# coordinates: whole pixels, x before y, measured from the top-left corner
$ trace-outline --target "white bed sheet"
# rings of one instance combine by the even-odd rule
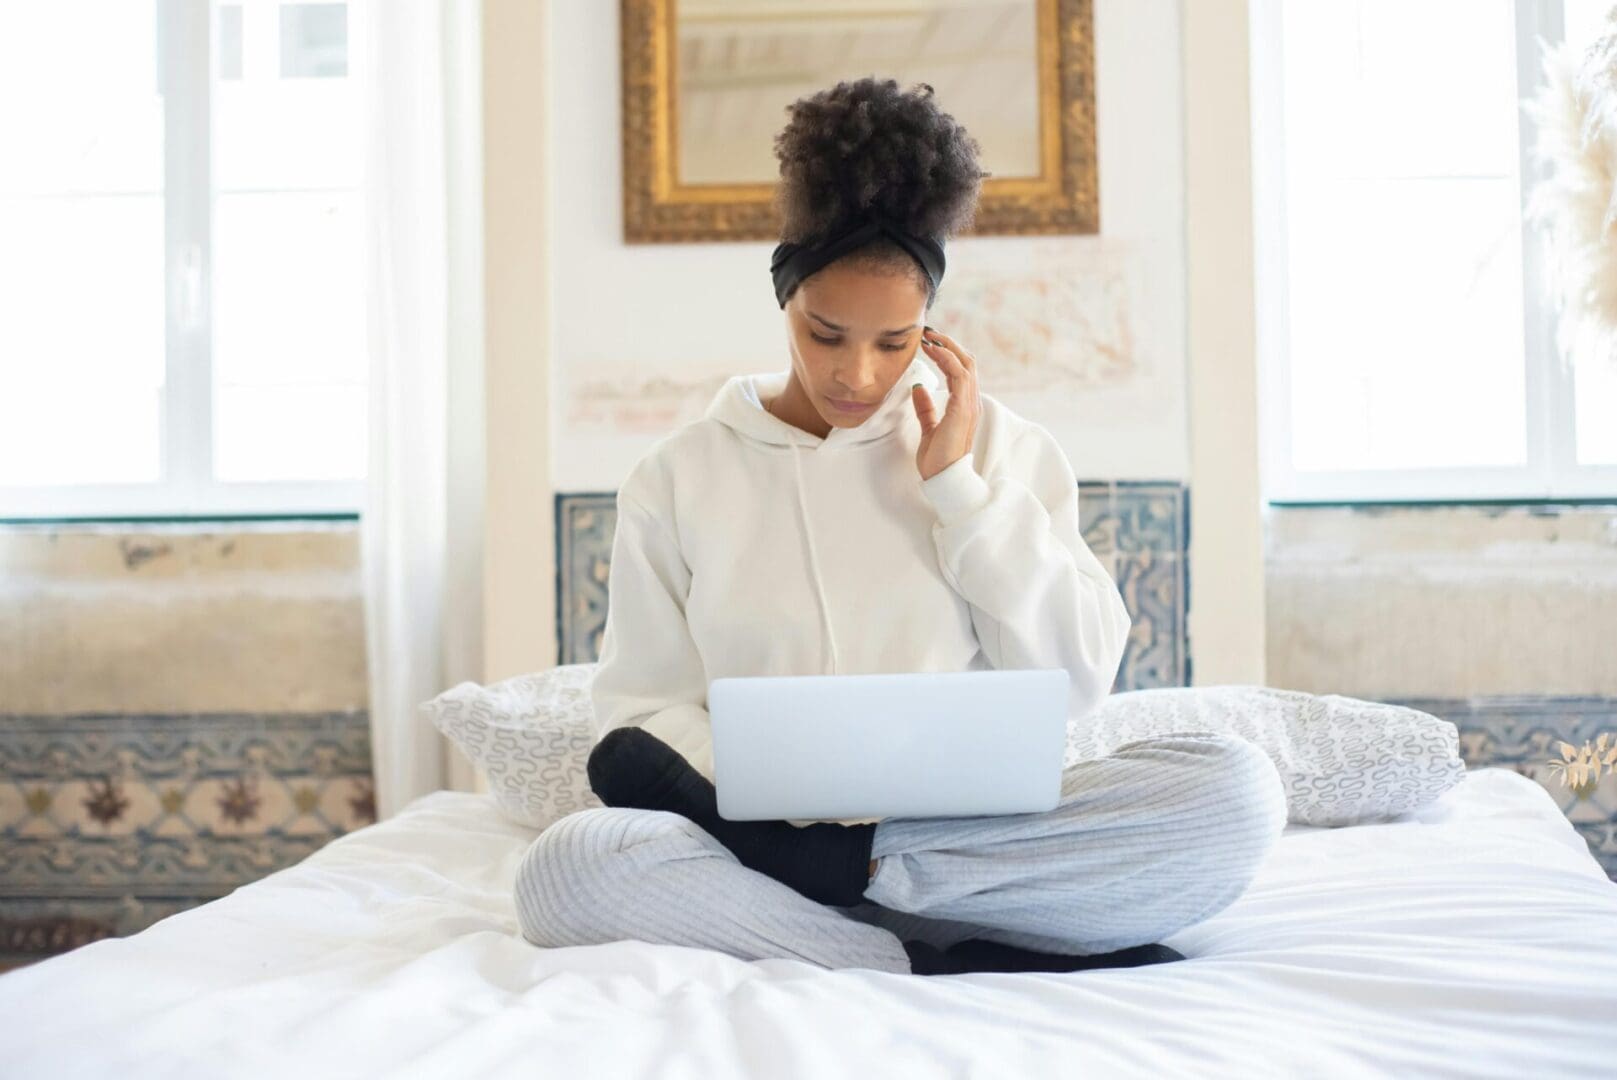
[[[0,977],[5,1075],[15,1077],[191,1075],[664,1077],[1005,1076],[1414,1076],[1589,1077],[1617,1075],[1617,893],[1545,791],[1514,772],[1476,771],[1439,803],[1396,823],[1327,830],[1290,826],[1253,888],[1221,915],[1168,939],[1191,959],[1133,971],[921,977],[860,970],[827,971],[794,959],[746,962],[712,951],[632,942],[545,951],[520,939],[511,894],[516,865],[535,832],[504,820],[485,796],[438,791],[391,819],[339,839],[297,865],[123,939],[105,940]]]

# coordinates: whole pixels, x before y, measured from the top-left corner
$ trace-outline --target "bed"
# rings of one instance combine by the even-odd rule
[[[520,939],[511,894],[516,864],[536,833],[500,815],[488,796],[442,790],[416,800],[396,816],[338,839],[299,863],[126,938],[103,940],[0,977],[7,1077],[182,1075],[679,1077],[986,1076],[1411,1076],[1588,1077],[1617,1075],[1617,892],[1543,787],[1509,770],[1479,769],[1434,804],[1394,822],[1326,830],[1290,824],[1254,886],[1224,913],[1167,939],[1187,961],[1130,971],[918,977],[859,970],[828,971],[798,960],[742,961],[717,952],[631,942],[545,951]]]

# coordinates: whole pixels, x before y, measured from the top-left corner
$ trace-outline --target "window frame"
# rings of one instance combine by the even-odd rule
[[[1527,109],[1517,109],[1522,243],[1523,345],[1526,460],[1524,465],[1370,470],[1300,471],[1293,468],[1289,301],[1289,239],[1287,215],[1282,23],[1285,0],[1252,0],[1251,60],[1256,318],[1262,433],[1263,502],[1274,504],[1605,500],[1617,497],[1617,465],[1585,465],[1577,462],[1574,374],[1561,360],[1556,342],[1556,311],[1547,291],[1547,261],[1539,231],[1526,220],[1525,208],[1539,170],[1531,158],[1537,127]],[[1526,101],[1544,80],[1538,41],[1559,42],[1565,37],[1563,0],[1513,0],[1516,49],[1517,101]]]
[[[219,52],[213,0],[155,0],[157,69],[163,87],[164,145],[163,149],[165,374],[159,419],[161,476],[157,481],[36,485],[0,485],[0,511],[6,521],[54,520],[204,519],[237,516],[353,515],[362,510],[366,481],[221,481],[214,477],[213,431],[214,409],[211,228],[214,200],[212,177],[212,94]],[[355,31],[363,4],[348,0],[349,78],[355,77]]]

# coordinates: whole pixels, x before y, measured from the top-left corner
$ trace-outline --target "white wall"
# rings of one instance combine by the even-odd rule
[[[1259,444],[1258,373],[1255,308],[1254,181],[1251,133],[1251,73],[1248,0],[1196,0],[1187,6],[1183,33],[1186,107],[1188,291],[1191,565],[1188,625],[1194,684],[1265,683],[1265,621]]]
[[[950,267],[930,322],[955,335],[980,356],[984,389],[1059,436],[1080,478],[1187,478],[1188,470],[1185,399],[1186,315],[1184,145],[1179,6],[1176,0],[1096,0],[1095,18],[1101,234],[1093,237],[961,237],[950,246]],[[652,440],[699,415],[724,376],[787,369],[784,319],[774,300],[767,269],[772,242],[627,245],[622,240],[618,5],[597,0],[558,0],[550,7],[551,183],[555,220],[549,252],[553,271],[553,481],[557,490],[611,490]],[[1062,375],[1046,357],[1062,357],[1086,370]],[[1121,355],[1101,365],[1090,340]],[[988,315],[995,302],[1010,302],[1011,316]],[[1029,347],[1042,334],[1054,334],[1049,346]]]
[[[556,655],[551,456],[552,277],[557,266],[551,248],[554,177],[572,171],[548,156],[547,135],[554,115],[571,97],[551,101],[545,58],[568,50],[554,46],[547,6],[526,0],[485,0],[482,11],[481,141],[480,145],[483,386],[479,390],[486,447],[483,517],[483,681],[489,682],[551,666]]]

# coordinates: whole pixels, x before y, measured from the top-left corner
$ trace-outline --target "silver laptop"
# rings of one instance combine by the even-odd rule
[[[708,689],[718,813],[728,820],[965,816],[1048,811],[1059,801],[1071,676],[1064,668],[936,673],[730,677],[712,679]]]

